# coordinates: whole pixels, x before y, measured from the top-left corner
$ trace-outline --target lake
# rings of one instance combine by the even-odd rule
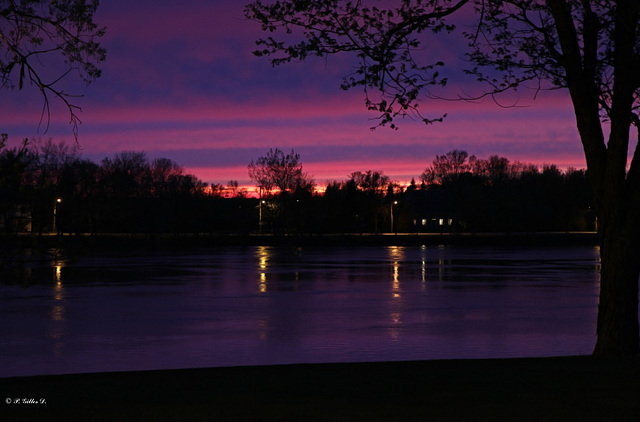
[[[8,376],[268,364],[468,358],[533,357],[590,354],[595,344],[599,267],[597,246],[519,247],[435,246],[274,247],[260,246],[207,248],[180,253],[161,253],[122,256],[115,253],[89,254],[72,261],[54,261],[50,267],[33,272],[37,282],[28,287],[0,284],[0,377]]]

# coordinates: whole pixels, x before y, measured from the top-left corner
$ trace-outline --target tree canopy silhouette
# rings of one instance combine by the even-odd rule
[[[286,0],[268,3],[258,0],[245,5],[245,16],[260,23],[264,31],[281,34],[282,40],[271,36],[258,40],[257,56],[269,56],[273,66],[313,56],[324,57],[340,53],[351,53],[359,59],[359,66],[343,80],[342,88],[363,87],[367,108],[380,112],[381,124],[393,125],[398,116],[416,115],[428,124],[445,116],[422,117],[416,108],[432,86],[446,84],[447,78],[440,73],[445,63],[429,51],[429,35],[445,31],[453,34],[456,29],[450,18],[476,16],[473,25],[459,35],[466,39],[471,68],[465,70],[487,88],[484,94],[489,96],[524,87],[539,89],[566,89],[570,95],[594,193],[601,248],[601,283],[595,354],[636,354],[640,352],[640,333],[638,321],[638,279],[640,272],[640,151],[636,145],[627,170],[631,128],[635,126],[640,139],[640,3],[636,0],[508,0],[401,0],[391,3],[383,3],[337,0],[302,1]],[[420,58],[428,58],[428,63],[420,63],[415,53],[421,49]]]
[[[449,179],[454,179],[471,169],[471,158],[475,160],[474,156],[467,160],[469,154],[465,151],[456,149],[441,155],[437,155],[433,161],[431,166],[426,169],[421,176],[421,180],[426,183],[442,183]]]
[[[249,176],[256,184],[268,194],[273,190],[277,188],[280,192],[292,192],[299,188],[310,188],[313,182],[309,176],[303,172],[303,166],[299,161],[301,156],[292,150],[288,155],[277,148],[275,150],[271,148],[266,155],[259,157],[256,161],[252,160],[248,167]]]
[[[106,50],[96,41],[105,34],[105,29],[94,22],[94,15],[98,6],[98,0],[59,0],[53,1],[31,0],[0,0],[0,88],[22,88],[27,84],[34,85],[40,92],[43,98],[42,119],[46,118],[47,126],[50,118],[50,97],[61,100],[69,112],[75,138],[80,121],[77,113],[79,106],[73,102],[76,95],[66,92],[60,83],[72,72],[76,72],[83,81],[90,83],[100,76],[99,64],[105,60]]]
[[[390,182],[390,178],[381,171],[372,170],[368,170],[365,172],[357,171],[350,174],[349,177],[349,182],[353,183],[357,187],[364,191],[373,193],[379,195],[383,193],[385,188]]]

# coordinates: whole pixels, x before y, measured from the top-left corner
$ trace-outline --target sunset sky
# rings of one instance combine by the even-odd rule
[[[262,35],[259,26],[242,18],[244,1],[228,0],[179,2],[175,0],[103,0],[96,17],[99,24],[107,26],[107,34],[101,42],[109,50],[102,77],[89,87],[71,86],[68,91],[85,94],[77,102],[82,108],[79,141],[83,157],[96,161],[124,150],[145,151],[149,158],[169,157],[205,182],[226,184],[230,179],[248,185],[247,164],[272,148],[298,151],[305,169],[321,185],[330,180],[344,180],[352,171],[382,170],[393,179],[402,182],[417,178],[435,156],[457,148],[484,159],[493,154],[540,165],[547,163],[584,168],[585,164],[567,92],[540,92],[534,102],[532,91],[520,93],[518,107],[502,108],[489,99],[478,103],[440,101],[423,103],[420,108],[429,116],[449,114],[443,123],[427,126],[417,121],[403,120],[397,132],[383,127],[371,132],[375,116],[366,110],[362,91],[340,91],[341,78],[352,70],[347,57],[334,57],[272,68],[266,59],[253,57],[254,41]],[[48,131],[38,127],[42,102],[35,88],[18,91],[3,91],[0,97],[0,132],[9,134],[12,145],[23,138],[75,142],[66,111],[60,103],[53,102],[53,119]],[[443,52],[449,64],[460,64],[463,52],[439,39],[430,49]],[[478,90],[469,81],[453,75],[448,94]],[[513,96],[504,100],[505,104],[513,102]]]

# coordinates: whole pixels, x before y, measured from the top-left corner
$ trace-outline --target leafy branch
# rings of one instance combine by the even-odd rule
[[[455,26],[446,22],[445,18],[462,8],[470,0],[448,0],[427,2],[403,0],[394,8],[367,7],[362,1],[348,1],[330,0],[314,1],[292,0],[266,4],[259,0],[245,6],[245,18],[261,23],[263,31],[268,33],[281,32],[289,41],[279,41],[271,36],[257,40],[258,49],[253,52],[257,56],[268,56],[273,66],[294,61],[303,61],[310,56],[324,57],[339,53],[354,53],[359,63],[353,72],[344,77],[340,87],[344,90],[360,87],[364,90],[366,108],[379,113],[377,126],[387,125],[395,129],[394,119],[401,117],[417,118],[427,124],[442,120],[446,115],[425,118],[418,109],[419,97],[429,86],[446,86],[447,78],[441,76],[439,69],[445,65],[439,60],[427,65],[420,65],[414,56],[421,47],[420,33],[428,30],[434,33],[454,31]]]

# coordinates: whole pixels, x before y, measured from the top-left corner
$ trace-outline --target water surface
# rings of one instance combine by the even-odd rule
[[[408,247],[236,247],[200,250],[179,254],[158,254],[147,256],[86,256],[74,262],[56,261],[40,275],[40,283],[27,287],[0,284],[0,376],[242,365],[460,358],[485,358],[590,354],[595,343],[598,283],[598,250],[592,247],[525,248],[412,246]]]

